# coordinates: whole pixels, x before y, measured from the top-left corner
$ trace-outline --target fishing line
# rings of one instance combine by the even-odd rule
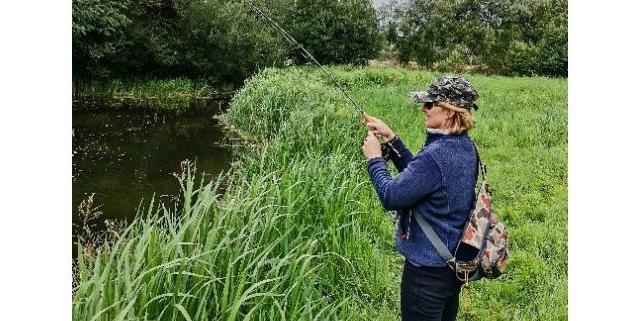
[[[258,7],[248,0],[243,0],[243,2],[251,8],[257,16],[261,17],[271,25],[277,32],[281,34],[292,47],[299,50],[302,56],[309,61],[313,62],[316,67],[320,69],[345,96],[349,99],[352,104],[363,117],[365,113],[361,107],[357,103],[339,83],[317,60],[312,54],[308,52],[306,48],[293,37],[275,21]],[[389,154],[391,150],[395,152],[398,157],[400,157],[400,153],[395,149],[389,141],[381,145],[383,154]]]
[[[365,114],[363,110],[357,103],[338,82],[317,60],[313,55],[308,52],[306,48],[293,37],[275,21],[254,4],[247,0],[243,0],[256,14],[265,20],[278,32],[287,40],[290,45],[296,49],[299,49],[303,57],[312,62],[326,75],[341,92],[346,96],[361,115]]]

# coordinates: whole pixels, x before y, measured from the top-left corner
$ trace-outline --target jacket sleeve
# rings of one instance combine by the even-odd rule
[[[389,210],[398,210],[411,208],[420,200],[440,187],[441,183],[441,175],[437,165],[434,160],[426,151],[422,150],[409,162],[404,170],[397,177],[392,178],[387,168],[385,160],[380,157],[373,158],[367,161],[368,172],[372,182],[384,209]]]
[[[390,158],[400,174],[405,169],[408,164],[413,158],[412,154],[398,136],[390,143],[394,149],[395,149],[399,152],[400,156],[393,152],[391,154]]]

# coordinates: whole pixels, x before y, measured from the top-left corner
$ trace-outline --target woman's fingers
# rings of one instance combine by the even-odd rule
[[[365,119],[369,122],[379,122],[381,121],[377,118],[370,115],[365,112],[364,111],[363,115]]]
[[[375,132],[371,131],[368,131],[368,134],[366,138],[367,141],[370,142],[374,141],[378,143],[377,136],[376,138]]]
[[[364,143],[362,147],[362,151],[365,157],[368,159],[379,156],[381,156],[381,148],[378,140],[374,131],[368,131],[368,132],[364,140]]]
[[[364,112],[363,114],[364,118],[364,123],[368,126],[369,131],[373,132],[373,134],[381,136],[387,139],[391,139],[390,138],[393,134],[392,130],[382,121]]]
[[[369,128],[380,128],[385,126],[385,125],[382,121],[378,120],[372,120],[372,119],[366,122]]]

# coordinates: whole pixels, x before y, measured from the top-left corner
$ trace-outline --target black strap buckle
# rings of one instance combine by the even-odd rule
[[[397,157],[398,158],[402,157],[401,156],[399,152],[391,143],[392,142],[387,142],[382,144],[381,145],[383,158],[387,161],[391,159],[392,153],[393,151]]]
[[[446,263],[453,271],[457,272],[457,268],[456,270],[457,265],[456,258],[453,256],[451,259],[446,261]]]

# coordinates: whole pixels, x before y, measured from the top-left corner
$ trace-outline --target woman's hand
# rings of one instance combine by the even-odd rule
[[[363,153],[366,159],[370,160],[369,159],[377,157],[382,157],[382,152],[380,144],[378,140],[373,131],[369,131],[364,141],[362,148]]]
[[[382,121],[376,118],[371,116],[364,112],[364,116],[365,122],[368,127],[370,132],[371,130],[376,135],[380,135],[382,138],[384,143],[392,140],[395,136],[394,132]]]

